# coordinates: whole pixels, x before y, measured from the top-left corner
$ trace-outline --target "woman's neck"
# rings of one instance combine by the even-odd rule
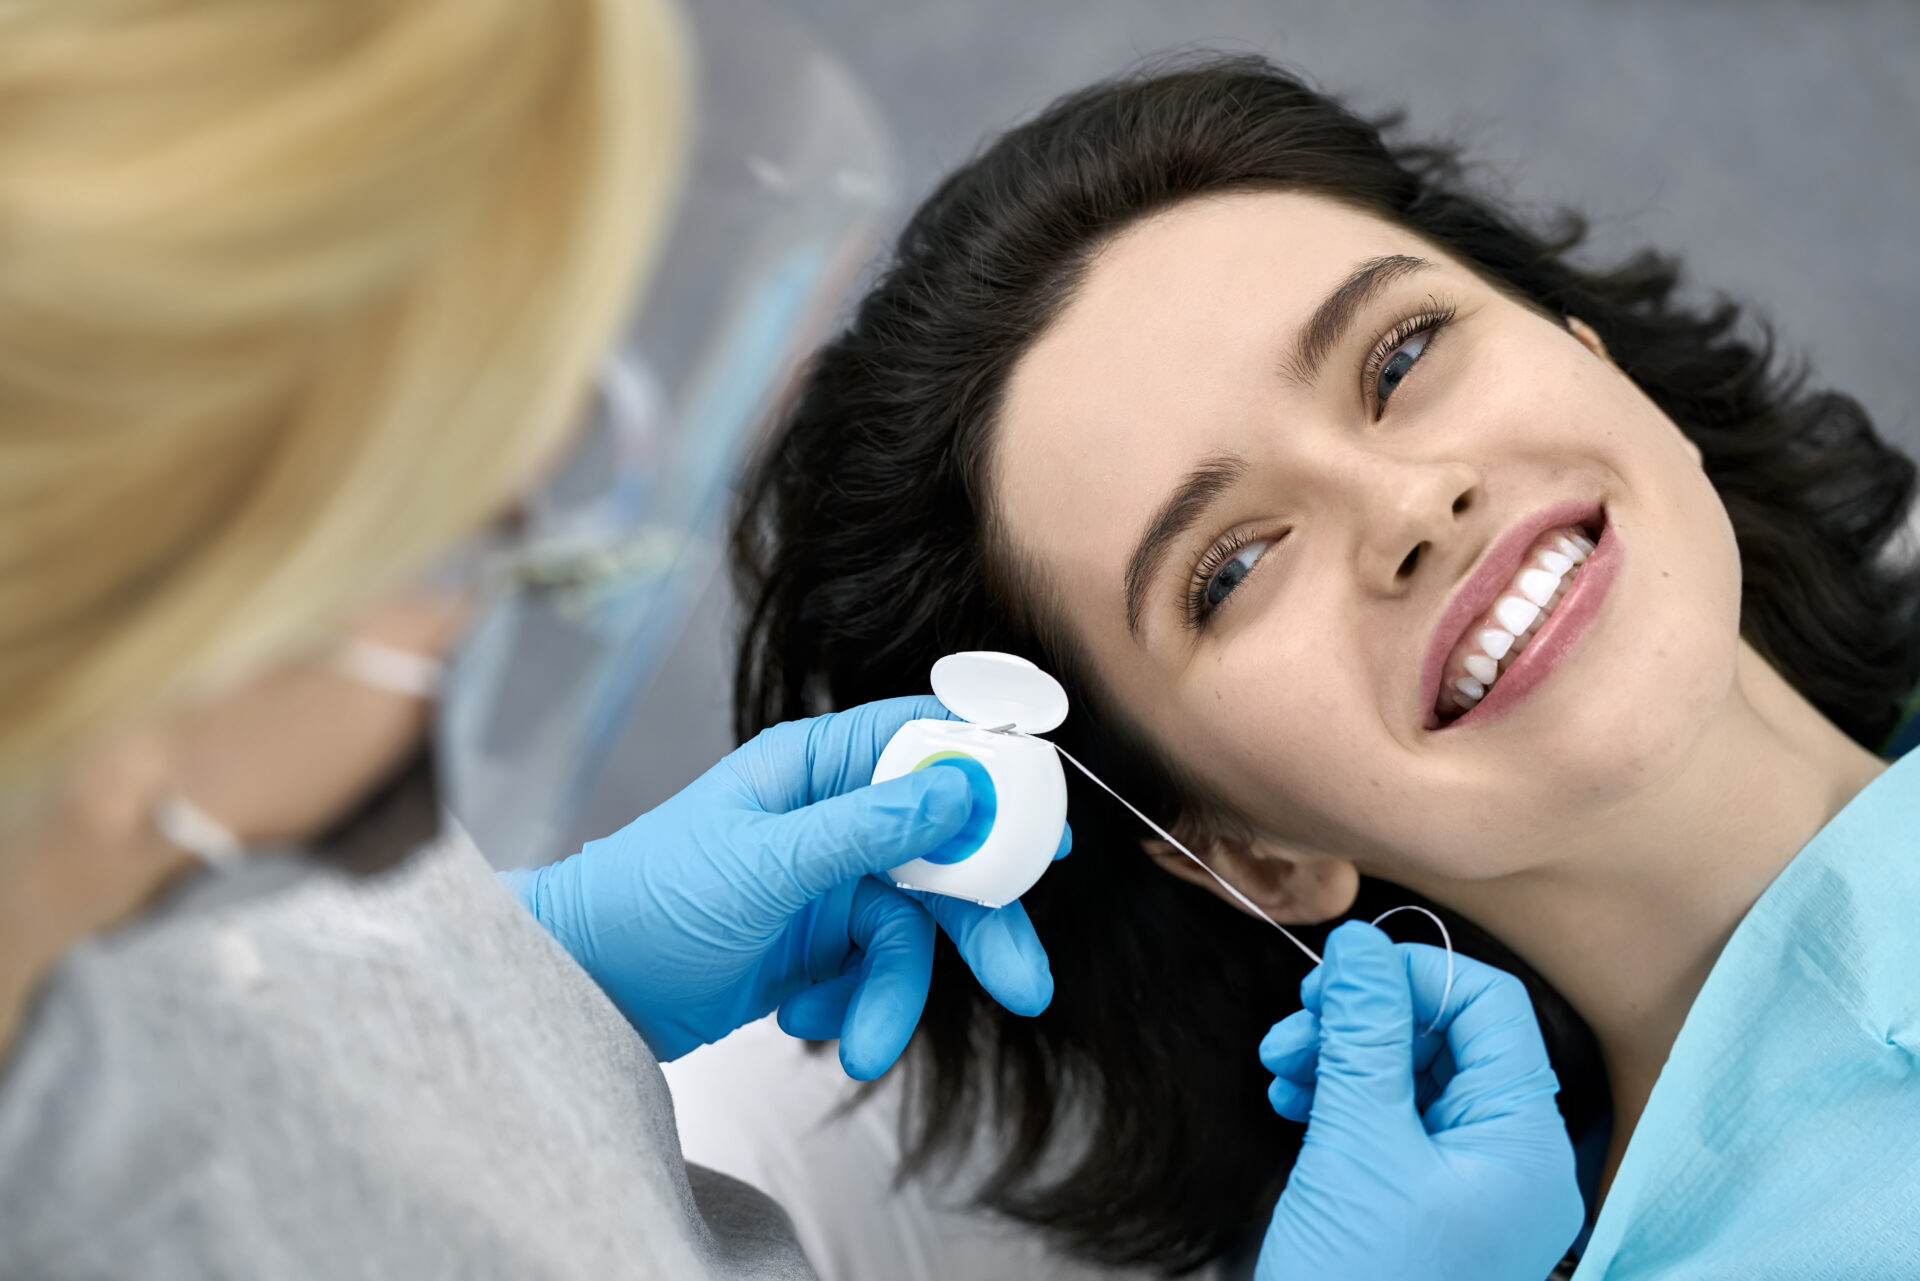
[[[1541,870],[1443,897],[1513,948],[1572,1004],[1596,1035],[1608,1070],[1614,1109],[1614,1138],[1605,1178],[1610,1179],[1690,1007],[1731,934],[1764,890],[1802,847],[1886,767],[1884,762],[1845,736],[1743,642],[1728,716],[1705,735],[1683,769],[1636,797],[1632,817]]]

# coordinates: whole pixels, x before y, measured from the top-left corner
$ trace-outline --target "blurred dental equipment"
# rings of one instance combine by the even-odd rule
[[[496,867],[541,864],[599,833],[581,828],[584,807],[709,582],[724,571],[719,540],[734,471],[800,360],[824,335],[857,274],[876,249],[896,190],[891,145],[876,106],[805,28],[777,9],[744,0],[714,0],[689,9],[703,75],[687,187],[643,305],[605,362],[585,436],[524,507],[514,544],[504,556],[481,557],[493,588],[447,673],[434,734],[444,800]]]

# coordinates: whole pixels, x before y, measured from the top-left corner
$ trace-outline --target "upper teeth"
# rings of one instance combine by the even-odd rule
[[[1527,631],[1540,615],[1540,607],[1530,601],[1515,595],[1504,595],[1495,605],[1493,614],[1503,628],[1516,636]]]
[[[1475,706],[1531,639],[1576,574],[1577,568],[1593,552],[1595,544],[1579,531],[1570,529],[1549,534],[1536,548],[1477,628],[1472,628],[1449,660],[1443,675],[1441,704],[1444,709],[1450,703],[1456,715]]]
[[[1524,570],[1516,578],[1515,585],[1523,596],[1534,605],[1542,607],[1546,606],[1559,586],[1562,575],[1543,568]]]

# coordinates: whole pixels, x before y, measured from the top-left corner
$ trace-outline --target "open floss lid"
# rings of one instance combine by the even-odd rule
[[[1027,660],[1014,655],[990,651],[966,651],[947,655],[937,660],[930,671],[933,693],[948,710],[972,724],[988,728],[1009,728],[1024,734],[1046,733],[1065,721],[1069,705],[1065,689],[1050,675]]]

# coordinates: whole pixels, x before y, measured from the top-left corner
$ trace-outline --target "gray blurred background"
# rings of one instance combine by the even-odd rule
[[[1265,53],[1371,114],[1403,107],[1412,132],[1460,140],[1518,208],[1574,207],[1592,218],[1594,254],[1612,256],[1649,243],[1682,256],[1697,295],[1724,293],[1752,303],[1775,324],[1784,347],[1809,359],[1819,382],[1857,395],[1890,439],[1920,452],[1920,0],[1346,0],[1342,3],[1290,0],[790,0],[787,5],[844,60],[884,110],[899,150],[904,199],[896,224],[939,178],[1007,124],[1033,114],[1057,95],[1166,51],[1206,48]],[[716,581],[651,689],[583,814],[582,837],[611,831],[687,782],[732,746],[728,711],[732,630],[726,586]]]

